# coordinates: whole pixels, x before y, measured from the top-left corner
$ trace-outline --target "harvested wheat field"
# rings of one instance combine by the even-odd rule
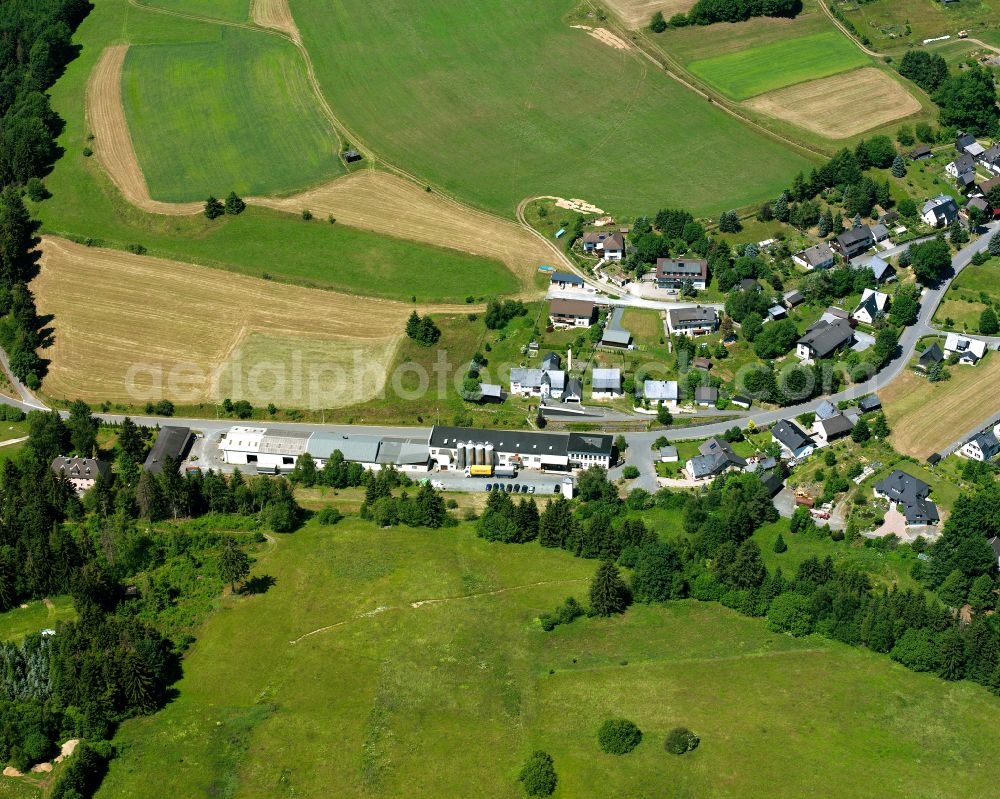
[[[891,432],[890,441],[899,452],[923,459],[945,447],[1000,410],[1000,358],[994,353],[976,366],[948,366],[951,379],[933,384],[908,369],[879,393]],[[928,408],[933,408],[933,418],[928,417]]]
[[[661,11],[666,19],[678,13],[685,13],[693,7],[695,0],[607,0],[606,5],[620,17],[628,28],[635,30],[648,25],[654,13]]]
[[[57,238],[44,238],[40,273],[32,284],[42,314],[54,314],[55,345],[41,354],[52,362],[42,389],[53,397],[138,404],[164,397],[185,404],[228,397],[249,399],[254,404],[273,402],[282,407],[339,407],[372,398],[384,388],[387,369],[412,306],[269,282],[204,267],[111,250],[90,248]]]
[[[153,200],[136,155],[121,100],[121,74],[129,45],[116,45],[105,48],[88,81],[86,102],[88,126],[94,137],[92,147],[95,155],[117,188],[130,203],[144,210],[154,213],[181,215],[199,213],[202,209],[202,203],[164,203]]]
[[[279,30],[287,34],[297,43],[301,43],[301,37],[290,10],[288,0],[252,0],[251,17],[254,23],[263,27]]]
[[[480,213],[422,189],[412,182],[387,173],[369,170],[356,172],[304,193],[285,198],[249,198],[248,202],[295,214],[307,209],[319,217],[332,216],[344,224],[409,240],[441,246],[502,261],[527,288],[531,287],[539,265],[552,263],[560,256],[542,240],[518,225],[490,215]]]
[[[851,72],[798,84],[763,94],[746,101],[745,105],[753,110],[792,123],[812,132],[834,139],[845,138],[885,124],[920,111],[921,105],[902,85],[878,69],[867,67]]]

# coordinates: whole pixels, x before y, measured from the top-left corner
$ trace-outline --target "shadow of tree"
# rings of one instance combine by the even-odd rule
[[[275,578],[270,575],[256,575],[248,579],[240,593],[250,595],[264,594],[277,583]]]

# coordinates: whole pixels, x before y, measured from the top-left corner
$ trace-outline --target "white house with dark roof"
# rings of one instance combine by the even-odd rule
[[[746,469],[747,461],[735,454],[728,442],[718,438],[709,438],[699,446],[699,455],[691,458],[685,463],[684,470],[690,478],[695,480],[718,476],[723,473]]]
[[[553,327],[560,328],[574,327],[589,328],[593,323],[597,315],[595,302],[583,300],[557,298],[550,301],[549,319]]]
[[[577,275],[569,273],[556,271],[552,273],[550,279],[550,285],[560,289],[583,289],[585,285],[584,279]]]
[[[958,215],[959,210],[956,201],[950,196],[941,194],[925,203],[921,209],[921,220],[926,224],[932,227],[944,227],[950,225]]]
[[[718,326],[719,320],[718,312],[713,308],[700,306],[672,309],[668,310],[667,317],[669,332],[675,335],[695,336],[708,334],[714,332]]]
[[[957,355],[959,363],[965,365],[976,365],[986,353],[987,343],[981,340],[953,333],[948,333],[945,340],[944,353],[945,357],[950,359],[953,354]]]
[[[619,261],[623,259],[625,251],[624,238],[620,232],[614,231],[591,231],[584,234],[582,238],[582,246],[585,252],[596,254],[609,261]]]
[[[591,388],[592,399],[599,400],[608,400],[622,396],[622,388],[621,371],[617,368],[594,368],[592,373]]]
[[[834,254],[833,250],[828,243],[822,242],[794,254],[792,257],[794,262],[807,269],[811,270],[828,268],[832,266],[834,262]]]
[[[854,320],[868,324],[873,324],[878,317],[884,315],[888,311],[890,299],[887,294],[867,288],[863,292],[859,304],[850,317]]]
[[[784,457],[798,459],[809,456],[815,450],[815,442],[791,420],[781,419],[771,429],[772,441],[780,445]]]
[[[516,396],[560,399],[565,387],[566,376],[564,371],[560,369],[528,368],[518,367],[510,370],[510,393]]]
[[[92,458],[86,458],[67,456],[56,457],[50,466],[55,474],[63,476],[69,481],[76,493],[82,495],[96,484],[98,478],[108,479],[112,470],[109,463]]]
[[[708,262],[703,259],[677,258],[658,258],[656,262],[655,281],[658,288],[675,290],[681,288],[685,282],[690,282],[693,288],[699,290],[704,290],[708,282]]]
[[[850,259],[865,252],[873,246],[875,242],[870,229],[867,225],[861,225],[838,235],[834,241],[834,245],[844,258]]]
[[[965,442],[959,450],[958,454],[969,459],[983,462],[990,461],[1000,453],[1000,443],[991,428],[978,433]]]
[[[853,422],[845,415],[840,412],[829,417],[815,421],[811,431],[820,445],[826,445],[834,440],[850,433],[854,426]]]
[[[828,358],[835,354],[838,350],[850,345],[854,339],[854,332],[849,322],[845,319],[835,318],[831,321],[822,317],[821,319],[808,328],[805,334],[797,340],[796,354],[799,359],[806,363],[812,363],[817,360]]]

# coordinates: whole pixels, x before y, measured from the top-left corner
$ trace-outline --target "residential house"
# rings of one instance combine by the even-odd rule
[[[964,457],[981,462],[990,461],[1000,453],[1000,442],[991,428],[978,433],[965,442],[959,450],[958,454]]]
[[[975,171],[971,171],[960,174],[956,180],[956,187],[964,196],[976,190],[978,178]]]
[[[834,246],[844,258],[849,260],[865,252],[873,246],[875,242],[870,229],[867,225],[860,225],[837,236],[834,242]]]
[[[825,420],[831,418],[839,413],[837,406],[828,399],[824,399],[816,409],[815,414],[816,420]]]
[[[584,252],[597,255],[609,261],[621,261],[624,257],[624,239],[621,233],[605,231],[592,231],[583,234],[582,245]]]
[[[707,287],[708,279],[708,262],[703,259],[673,258],[659,258],[656,262],[655,281],[658,288],[665,289],[679,290],[685,282],[689,282],[694,289],[703,290]]]
[[[998,186],[1000,186],[1000,176],[981,183],[977,187],[978,192],[985,197],[994,189]]]
[[[815,450],[815,442],[791,420],[783,419],[776,423],[771,429],[772,440],[781,446],[783,457],[797,459],[809,456]]]
[[[749,291],[756,291],[758,292],[762,290],[762,285],[755,279],[751,278],[747,278],[740,281],[737,285],[740,291],[746,292]]]
[[[719,398],[719,392],[717,388],[709,386],[699,386],[695,388],[695,402],[700,406],[707,407],[715,405]]]
[[[870,413],[881,409],[882,405],[880,400],[877,395],[871,394],[873,395],[868,395],[858,400],[857,407],[862,414]]]
[[[633,349],[631,333],[621,325],[624,312],[624,306],[617,306],[612,312],[605,326],[599,346],[616,349]]]
[[[582,383],[579,378],[573,377],[566,380],[566,387],[562,396],[562,402],[567,403],[581,404],[583,396],[583,388]]]
[[[786,292],[783,296],[783,302],[787,309],[791,309],[804,302],[804,296],[797,290],[793,290]]]
[[[510,372],[510,393],[516,396],[558,399],[562,397],[566,380],[565,372],[561,370],[549,370],[533,368],[512,368]]]
[[[848,320],[838,318],[831,321],[822,318],[808,328],[805,334],[797,340],[796,354],[799,359],[806,363],[811,363],[817,360],[829,358],[842,348],[850,345],[854,339],[854,333]]]
[[[671,334],[693,336],[708,334],[714,332],[718,326],[719,320],[718,312],[714,308],[699,306],[671,309],[667,313],[668,328]]]
[[[915,161],[923,160],[932,157],[933,153],[930,147],[923,145],[919,145],[906,155],[912,160]]]
[[[956,137],[955,149],[960,153],[965,153],[967,147],[978,143],[975,136],[958,130]]]
[[[895,504],[905,517],[907,525],[930,525],[937,524],[939,517],[936,505],[928,499],[931,487],[921,480],[897,468],[889,476],[874,484],[873,489],[874,496]]]
[[[641,391],[641,397],[648,401],[652,405],[658,405],[678,402],[678,381],[650,380],[644,381]]]
[[[70,483],[77,494],[82,495],[96,484],[98,477],[106,479],[110,476],[110,464],[93,458],[86,458],[62,456],[56,458],[51,465],[52,470],[55,474],[64,476]]]
[[[850,317],[859,322],[863,322],[867,324],[873,324],[878,317],[887,313],[890,299],[888,294],[865,288],[859,304]]]
[[[812,431],[818,443],[825,445],[836,439],[849,434],[854,427],[854,423],[845,415],[841,413],[839,413],[824,419],[817,419],[814,423]]]
[[[583,289],[585,285],[583,278],[577,275],[564,272],[552,272],[550,279],[550,285],[560,289]]]
[[[621,396],[622,382],[620,368],[594,368],[592,374],[592,399],[599,400],[605,400],[614,399]]]
[[[960,210],[960,214],[963,220],[968,224],[970,221],[970,212],[974,209],[978,211],[987,218],[992,215],[992,211],[989,205],[984,198],[978,196],[969,198],[965,206]]]
[[[673,463],[678,462],[679,458],[678,450],[676,446],[666,446],[659,449],[659,458],[660,462],[669,463]]]
[[[953,178],[957,178],[961,175],[970,172],[975,173],[976,165],[976,158],[966,153],[964,153],[946,166],[946,173]]]
[[[710,438],[702,443],[699,447],[699,455],[688,460],[684,468],[691,479],[703,479],[716,476],[723,473],[746,468],[748,462],[735,454],[728,442],[718,438]]]
[[[1000,143],[996,143],[984,152],[979,158],[979,163],[987,169],[995,173],[1000,174]]]
[[[934,365],[941,363],[945,360],[945,356],[941,348],[936,341],[923,351],[919,357],[915,368],[927,374]]]
[[[583,300],[561,299],[554,299],[550,302],[549,315],[550,322],[554,327],[565,328],[570,327],[589,328],[594,322],[597,315],[595,303]]]
[[[958,207],[956,201],[950,196],[941,194],[925,203],[921,210],[921,220],[926,224],[932,227],[944,227],[950,225],[958,215]]]
[[[868,258],[857,259],[851,263],[851,267],[856,270],[867,269],[871,270],[878,284],[888,283],[893,281],[898,277],[893,266],[877,255],[873,255]]]
[[[798,264],[809,270],[820,269],[824,269],[832,266],[834,262],[834,251],[827,242],[823,242],[806,249],[793,255],[793,261]]]
[[[975,365],[985,354],[987,347],[987,342],[954,333],[948,333],[945,341],[944,354],[949,360],[953,354],[957,354],[959,363],[965,365]]]
[[[889,231],[886,225],[881,223],[873,225],[869,227],[873,238],[876,244],[884,242],[889,240]]]

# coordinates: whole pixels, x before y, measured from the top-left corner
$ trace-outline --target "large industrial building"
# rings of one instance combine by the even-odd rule
[[[230,429],[220,442],[225,464],[255,468],[259,472],[292,471],[299,456],[307,452],[312,456],[318,468],[322,467],[335,451],[339,451],[346,461],[359,463],[366,469],[376,471],[390,464],[401,471],[426,473],[429,469],[428,444],[424,437],[410,438],[381,436],[369,434],[342,434],[291,429],[237,426]]]
[[[473,466],[490,466],[500,469],[514,468],[566,472],[595,465],[610,468],[613,443],[612,436],[603,434],[522,432],[435,426],[432,431],[429,442],[430,459],[442,470],[464,470]]]

